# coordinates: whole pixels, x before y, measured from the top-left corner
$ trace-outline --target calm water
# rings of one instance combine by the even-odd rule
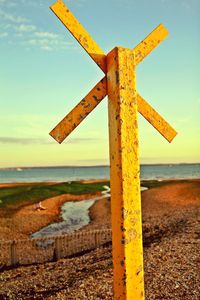
[[[54,235],[59,235],[73,232],[80,229],[86,225],[90,223],[89,211],[90,207],[95,203],[95,201],[110,197],[107,195],[101,195],[103,196],[94,197],[90,199],[79,201],[68,202],[64,203],[62,207],[61,208],[61,213],[60,217],[61,217],[63,221],[55,223],[53,223],[43,228],[39,231],[32,234],[30,238],[37,238]]]
[[[13,182],[31,182],[54,181],[58,182],[63,181],[71,181],[85,179],[109,179],[109,166],[99,166],[97,167],[68,167],[32,168],[0,169],[0,183]],[[167,164],[163,165],[141,165],[141,180],[156,179],[160,180],[165,179],[181,179],[196,178],[200,178],[200,164]]]
[[[43,228],[39,231],[31,235],[31,238],[37,238],[54,235],[59,235],[73,232],[80,229],[84,226],[88,224],[90,220],[89,213],[89,208],[94,204],[95,200],[96,199],[92,199],[90,200],[71,202],[67,202],[62,206],[61,211],[61,216],[63,220],[63,221],[55,223],[53,223]]]

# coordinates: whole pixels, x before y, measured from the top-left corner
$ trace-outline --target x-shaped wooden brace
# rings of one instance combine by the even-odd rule
[[[49,134],[59,143],[62,143],[67,136],[82,122],[85,118],[107,95],[107,78],[105,76],[72,110]],[[58,1],[50,7],[54,13],[67,28],[90,56],[102,70],[106,74],[107,72],[106,56],[103,51],[96,43],[89,34],[69,10],[62,1]],[[138,110],[143,117],[162,135],[170,142],[171,142],[176,135],[176,131],[170,126],[166,120],[161,116],[138,94],[137,99]],[[153,31],[139,44],[132,50],[135,55],[135,62],[137,66],[147,55],[167,37],[168,32],[164,26],[161,24]]]
[[[140,196],[140,173],[138,143],[138,134],[137,111],[139,111],[153,127],[154,126],[170,143],[177,133],[136,91],[136,82],[135,67],[139,63],[169,34],[162,24],[157,27],[154,31],[132,50],[119,47],[114,48],[107,56],[104,53],[64,4],[61,0],[58,0],[51,8],[56,15],[67,28],[106,75],[54,129],[50,133],[60,144],[103,99],[108,94],[109,126],[110,156],[111,206],[112,216],[112,241],[114,273],[114,296],[116,300],[144,300],[143,262],[142,239],[141,203]]]

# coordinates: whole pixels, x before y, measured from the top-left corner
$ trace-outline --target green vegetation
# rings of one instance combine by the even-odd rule
[[[165,180],[161,181],[155,180],[145,180],[141,181],[141,186],[146,187],[150,189],[151,188],[156,188],[167,185],[173,185],[179,183],[185,183],[183,182],[187,183],[189,182],[191,181],[190,180],[186,179],[187,180],[182,179],[178,179],[180,180]],[[194,180],[191,180],[192,183],[193,182],[194,185]],[[197,185],[199,184],[197,181]]]
[[[174,183],[170,181],[166,181],[150,180],[145,180],[141,181],[141,186],[146,187],[149,189],[151,188],[155,188],[163,186],[167,184],[167,185],[171,183],[173,184]]]
[[[94,194],[97,192],[104,190],[103,185],[110,185],[109,181],[101,182],[86,183],[75,181],[76,182],[67,183],[69,182],[52,184],[46,183],[33,183],[12,187],[8,187],[0,188],[0,208],[5,208],[9,207],[9,209],[12,207],[18,209],[26,205],[33,204],[48,198],[60,195],[67,194],[71,194],[78,195],[85,194],[89,193]],[[149,180],[145,181],[142,181],[140,185],[150,188],[158,187],[170,183],[169,181],[164,181]]]
[[[10,217],[21,208],[27,205],[33,204],[43,200],[49,198],[65,194],[81,195],[82,194],[94,194],[104,190],[103,185],[109,185],[108,181],[103,182],[85,183],[80,182],[62,183],[53,184],[45,183],[33,183],[12,187],[8,187],[0,188],[0,216]]]
[[[86,183],[78,182],[65,183],[51,184],[43,183],[23,185],[14,187],[10,187],[0,188],[0,208],[8,208],[12,210],[12,208],[15,210],[20,208],[26,205],[33,204],[48,198],[64,194],[71,194],[78,195],[90,193],[94,193],[104,190],[103,185],[109,185],[108,181],[103,182]]]
[[[82,194],[94,194],[104,190],[103,186],[106,185],[110,186],[109,181],[88,183],[76,182],[67,183],[69,182],[53,184],[45,183],[33,183],[12,187],[8,187],[0,188],[0,208],[2,213],[6,213],[6,215],[10,215],[15,212],[19,209],[27,205],[33,204],[48,198],[65,194],[81,195]],[[146,180],[141,182],[141,185],[148,188],[154,188],[162,186],[168,184],[174,184],[174,182],[169,180],[169,181]]]

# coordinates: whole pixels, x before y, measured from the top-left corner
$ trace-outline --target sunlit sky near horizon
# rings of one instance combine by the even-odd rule
[[[31,1],[27,0],[0,0],[0,47],[1,51],[0,62],[0,167],[70,165],[88,165],[109,164],[107,99],[103,100],[100,104],[68,138],[62,145],[57,144],[48,134],[51,130],[88,92],[104,76],[101,71],[56,17],[48,7],[56,1],[46,0]],[[144,0],[64,0],[65,3],[106,53],[116,46],[132,48],[148,35],[158,24],[163,23],[171,33],[137,68],[137,88],[141,95],[179,132],[174,141],[170,144],[148,123],[139,116],[139,129],[141,163],[163,163],[200,162],[200,93],[199,89],[200,67],[199,53],[200,43],[200,0],[154,0],[150,1]]]

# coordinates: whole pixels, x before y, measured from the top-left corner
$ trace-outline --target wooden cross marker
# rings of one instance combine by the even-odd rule
[[[122,300],[126,299],[132,300],[144,299],[143,255],[142,238],[141,204],[140,193],[140,174],[138,141],[138,119],[137,110],[141,113],[146,120],[170,142],[173,140],[177,133],[138,93],[136,89],[136,67],[160,42],[166,38],[168,32],[162,24],[160,25],[138,45],[133,49],[129,49],[118,47],[114,48],[107,56],[105,54],[65,5],[61,0],[59,0],[50,7],[54,13],[67,28],[106,75],[49,134],[60,144],[108,94],[109,124],[111,196],[112,226],[113,263],[114,267],[114,298]]]

